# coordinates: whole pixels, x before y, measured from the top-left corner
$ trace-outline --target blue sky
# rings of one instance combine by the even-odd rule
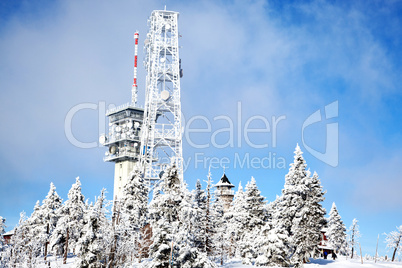
[[[205,121],[195,119],[189,124],[191,118],[203,116],[211,123],[211,131],[185,135],[183,148],[185,161],[190,161],[184,178],[192,189],[197,179],[204,180],[211,163],[213,179],[218,182],[224,168],[205,159],[215,157],[220,161],[227,157],[226,172],[233,185],[244,184],[253,176],[266,199],[271,202],[281,192],[296,143],[300,144],[309,168],[317,172],[327,193],[324,205],[327,211],[335,201],[347,228],[355,217],[360,221],[362,251],[374,255],[377,235],[392,231],[402,223],[402,178],[397,168],[402,164],[401,115],[402,1],[243,1],[234,1],[35,1],[0,1],[0,110],[1,114],[0,185],[0,215],[7,218],[9,229],[17,224],[20,210],[31,213],[36,200],[44,200],[51,181],[64,200],[76,176],[80,176],[85,197],[93,200],[103,187],[113,192],[113,164],[102,161],[105,149],[101,147],[85,149],[74,146],[65,136],[65,118],[70,110],[80,104],[92,104],[98,108],[82,110],[73,116],[71,128],[76,138],[83,142],[96,142],[104,124],[102,105],[118,105],[129,102],[133,67],[133,33],[139,29],[141,45],[147,31],[147,19],[152,10],[165,8],[180,12],[179,23],[181,54],[184,76],[181,81],[183,114],[186,128],[207,128]],[[338,124],[338,164],[334,167],[313,156],[304,145],[324,153],[326,148],[327,124]],[[243,133],[247,120],[255,117],[267,119],[271,131],[249,134],[248,139],[255,144],[269,144],[265,149],[248,145]],[[253,160],[270,159],[272,166],[265,168],[239,166],[237,160],[248,157]],[[302,138],[303,123],[319,109],[324,119],[304,129],[304,144]],[[325,106],[338,100],[338,116],[325,120]],[[140,101],[144,98],[145,71],[141,65],[139,71]],[[230,140],[230,131],[219,131],[229,127],[228,120],[233,122],[233,146],[222,146]],[[249,128],[264,129],[264,121],[256,119],[250,123]],[[273,118],[284,118],[273,132]],[[387,254],[381,234],[380,253]],[[210,145],[202,150],[193,143]],[[145,56],[140,48],[139,59]]]

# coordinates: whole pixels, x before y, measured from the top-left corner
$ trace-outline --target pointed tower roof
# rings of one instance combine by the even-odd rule
[[[227,177],[225,173],[224,173],[221,179],[220,180],[215,186],[216,187],[224,186],[232,188],[232,187],[236,187],[232,184],[231,183]]]

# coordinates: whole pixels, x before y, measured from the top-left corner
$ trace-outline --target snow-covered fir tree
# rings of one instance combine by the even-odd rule
[[[20,215],[20,220],[18,225],[15,229],[15,233],[12,239],[12,250],[15,256],[12,261],[13,264],[19,263],[20,265],[30,267],[34,267],[37,261],[37,257],[42,253],[43,245],[44,245],[43,240],[41,237],[41,234],[44,227],[42,211],[41,210],[40,202],[38,200],[35,205],[34,210],[30,217],[26,217],[25,213],[23,211]]]
[[[202,267],[216,267],[214,263],[207,257],[205,242],[205,234],[206,206],[205,207],[204,211],[202,210],[203,204],[206,205],[206,196],[200,188],[191,194],[187,189],[187,185],[183,182],[183,189],[185,203],[180,214],[180,221],[182,222],[182,226],[176,240],[181,244],[178,259],[178,265],[183,268]],[[197,222],[197,220],[202,220],[204,217],[204,222]],[[201,233],[196,233],[198,229]],[[190,206],[186,205],[190,203]]]
[[[318,255],[318,246],[321,236],[321,230],[325,223],[324,214],[325,216],[325,210],[320,203],[324,200],[324,194],[320,182],[316,173],[312,176],[303,157],[303,153],[297,144],[294,154],[294,161],[290,166],[288,174],[285,177],[285,184],[281,196],[277,198],[273,207],[275,207],[275,221],[286,230],[286,232],[291,239],[291,243],[284,243],[284,245],[289,247],[288,251],[291,257],[291,263],[296,266],[300,266],[307,261],[309,257]]]
[[[398,227],[397,226],[397,230],[385,235],[386,235],[386,239],[385,241],[387,245],[387,249],[388,248],[393,250],[392,258],[392,261],[396,260],[395,259],[396,253],[400,254],[402,250],[402,225]]]
[[[41,230],[39,235],[42,243],[44,244],[44,259],[46,260],[48,252],[48,247],[50,236],[57,224],[58,218],[59,218],[56,211],[61,207],[62,200],[56,191],[56,187],[51,182],[49,191],[45,199],[42,201],[41,212],[43,219],[43,227]]]
[[[5,246],[5,240],[3,236],[4,232],[5,234],[6,224],[5,226],[6,219],[1,216],[0,217],[0,252],[4,250],[3,249]]]
[[[352,225],[350,226],[349,231],[349,236],[350,240],[349,241],[349,245],[351,248],[351,257],[353,260],[354,254],[354,249],[357,244],[358,244],[358,240],[361,235],[360,234],[359,228],[358,221],[357,219],[353,219]]]
[[[202,252],[206,252],[206,220],[207,198],[205,192],[202,188],[200,180],[197,180],[195,189],[192,193],[192,209],[191,226],[192,244],[191,246],[197,249]]]
[[[318,245],[321,239],[321,230],[325,224],[325,220],[324,216],[326,212],[320,203],[324,201],[324,194],[317,173],[314,173],[312,177],[308,176],[301,179],[305,187],[301,188],[307,191],[301,193],[302,200],[303,202],[297,212],[293,221],[292,232],[293,233],[292,242],[295,246],[295,250],[292,257],[295,263],[308,262],[309,257],[315,257],[319,256],[319,250]]]
[[[30,217],[29,217],[25,223],[26,226],[29,231],[28,235],[30,242],[26,245],[25,245],[29,252],[32,258],[35,258],[44,252],[41,252],[44,248],[46,242],[46,238],[45,229],[46,225],[45,224],[43,211],[38,200],[35,206],[34,210]]]
[[[239,242],[240,254],[243,259],[243,263],[250,264],[254,262],[258,254],[258,250],[255,242],[257,235],[261,232],[261,228],[265,223],[267,216],[265,209],[265,205],[264,198],[258,188],[254,177],[252,177],[250,182],[248,182],[245,189],[244,196],[245,211],[247,219],[242,226],[243,230],[243,234]]]
[[[289,260],[289,254],[288,250],[290,246],[289,245],[291,241],[288,235],[286,227],[283,221],[279,220],[278,214],[280,211],[275,208],[275,201],[270,204],[268,209],[271,213],[271,217],[261,229],[260,234],[257,238],[255,242],[259,249],[259,255],[255,261],[256,266],[271,266],[288,267],[290,263]]]
[[[181,182],[177,174],[177,170],[174,166],[165,171],[160,183],[154,190],[154,195],[150,205],[150,218],[153,235],[152,239],[153,243],[150,248],[150,253],[152,260],[149,264],[149,267],[167,267],[172,263],[177,263],[181,244],[178,243],[178,234],[182,225],[180,221],[180,214],[182,207],[186,205],[182,203],[185,200]]]
[[[346,250],[345,251],[346,243],[346,229],[344,224],[339,213],[335,204],[333,202],[331,210],[329,214],[328,227],[326,234],[328,238],[329,244],[333,247],[335,251],[341,253],[341,254],[345,254]]]
[[[94,206],[89,207],[88,211],[83,218],[85,223],[83,231],[83,235],[78,241],[77,247],[78,249],[77,253],[78,257],[76,263],[77,267],[105,267],[107,262],[109,248],[112,241],[110,222],[106,219],[105,196],[105,189],[103,189]]]
[[[149,207],[150,221],[152,229],[152,238],[153,242],[150,248],[151,261],[146,264],[147,267],[168,267],[171,263],[182,267],[214,267],[213,263],[209,261],[206,254],[200,251],[197,251],[190,247],[191,241],[187,240],[190,236],[189,232],[190,221],[188,220],[191,214],[191,196],[183,184],[178,177],[177,168],[174,165],[166,170],[162,177],[160,184],[154,190],[154,195]],[[201,266],[192,266],[196,264]]]
[[[213,246],[214,224],[214,215],[212,207],[213,196],[212,189],[212,179],[210,169],[207,176],[206,199],[206,212],[205,233],[205,245],[206,251],[208,256],[211,256],[213,253]]]
[[[11,243],[13,246],[9,248],[11,252],[8,256],[9,256],[9,267],[28,266],[33,266],[29,261],[31,259],[30,252],[25,245],[29,244],[30,240],[30,235],[29,235],[31,231],[27,222],[27,218],[26,214],[24,211],[20,213],[20,218],[18,224],[14,230],[14,234],[11,238]]]
[[[120,213],[117,225],[117,231],[119,234],[119,238],[117,242],[117,247],[116,251],[119,259],[122,261],[127,258],[132,259],[136,257],[140,258],[146,255],[144,248],[144,241],[140,241],[144,235],[144,228],[147,223],[148,215],[148,199],[149,189],[142,176],[137,169],[130,174],[130,178],[125,186],[124,186],[122,198],[115,203]]]
[[[59,219],[50,239],[50,244],[55,254],[63,253],[64,257],[63,263],[66,263],[68,253],[73,252],[74,254],[79,238],[82,236],[84,223],[84,216],[86,208],[84,200],[84,197],[81,192],[81,183],[78,176],[75,183],[72,186],[68,193],[68,198],[62,206],[56,212]]]
[[[244,235],[245,229],[244,227],[246,223],[248,218],[248,214],[246,209],[247,205],[246,206],[245,196],[241,182],[240,182],[236,193],[233,200],[232,204],[228,210],[225,214],[225,217],[227,221],[227,230],[226,235],[227,235],[226,239],[229,244],[228,253],[230,257],[235,257],[233,256],[241,257],[240,247],[239,246],[239,242]]]
[[[304,182],[306,178],[310,176],[310,172],[306,168],[307,166],[303,157],[299,146],[297,144],[294,154],[294,162],[290,166],[288,174],[285,177],[285,183],[283,191],[282,189],[282,194],[277,200],[276,205],[278,221],[279,220],[283,222],[281,223],[285,228],[289,236],[293,236],[293,222],[297,212],[300,210],[304,203],[302,193],[306,193],[308,189]]]
[[[228,248],[230,244],[225,234],[227,231],[227,222],[224,215],[225,214],[224,209],[225,204],[223,199],[217,197],[212,205],[212,213],[211,222],[213,226],[212,239],[212,248],[214,259],[222,265],[226,261],[227,257]]]

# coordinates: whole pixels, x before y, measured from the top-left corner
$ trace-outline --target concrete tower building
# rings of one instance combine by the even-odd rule
[[[114,191],[114,201],[120,199],[130,174],[135,168],[142,172],[144,179],[150,182],[159,180],[165,169],[173,164],[177,169],[179,178],[183,180],[182,136],[181,115],[180,80],[182,76],[181,61],[179,57],[179,51],[178,12],[162,10],[154,10],[148,21],[149,30],[144,43],[145,55],[145,67],[147,71],[145,93],[145,104],[144,109],[137,107],[137,67],[138,33],[134,34],[135,44],[134,73],[131,103],[109,110],[106,115],[109,119],[109,133],[101,135],[99,142],[108,148],[103,161],[115,162]]]
[[[108,135],[104,134],[100,136],[99,141],[102,145],[107,146],[109,150],[105,153],[104,162],[115,162],[114,185],[114,200],[119,200],[122,196],[124,187],[127,182],[129,175],[140,158],[140,153],[141,129],[143,122],[144,109],[137,107],[137,95],[138,91],[137,82],[137,64],[138,42],[139,35],[137,31],[134,36],[135,43],[134,68],[134,76],[132,88],[132,98],[130,103],[108,110],[106,114],[109,120],[109,130]]]

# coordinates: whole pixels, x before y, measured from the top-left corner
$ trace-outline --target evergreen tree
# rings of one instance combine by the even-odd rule
[[[265,206],[264,198],[259,191],[255,180],[253,176],[250,182],[247,183],[246,188],[244,195],[245,212],[247,219],[244,223],[243,228],[243,235],[239,243],[239,245],[241,252],[241,256],[243,259],[243,263],[250,264],[254,261],[258,254],[258,247],[257,249],[255,241],[261,230],[260,229],[264,224],[267,218],[266,212],[264,208]]]
[[[330,213],[329,212],[328,229],[326,235],[327,235],[329,243],[330,243],[336,252],[340,252],[341,254],[345,254],[346,238],[346,229],[336,207],[335,203],[333,203]]]
[[[290,166],[288,174],[285,177],[285,184],[280,197],[275,201],[276,219],[279,225],[285,228],[287,234],[291,239],[291,243],[285,243],[289,248],[288,250],[291,256],[291,262],[296,266],[301,266],[303,262],[307,262],[310,256],[317,256],[319,251],[318,246],[321,236],[321,230],[324,225],[325,221],[324,217],[325,211],[321,204],[324,199],[324,193],[316,172],[311,178],[311,174],[303,157],[300,147],[297,144],[294,154],[294,161]]]
[[[33,259],[41,254],[45,244],[45,239],[44,235],[45,225],[43,211],[39,201],[37,201],[33,212],[30,216],[25,223],[26,227],[28,231],[27,235],[29,238],[29,243],[25,246],[30,255],[30,258]]]
[[[213,248],[212,246],[213,253],[215,260],[220,262],[220,265],[222,265],[227,257],[227,249],[229,244],[227,240],[226,240],[227,222],[224,216],[225,212],[224,211],[224,201],[218,197],[213,204],[212,209],[212,221],[213,227],[212,238],[212,242]]]
[[[285,183],[284,188],[282,191],[282,196],[278,200],[277,204],[278,214],[278,220],[282,221],[282,225],[285,227],[287,232],[289,236],[292,236],[294,230],[292,230],[293,222],[297,212],[300,210],[303,205],[303,200],[302,193],[306,193],[308,190],[307,186],[304,183],[306,178],[310,176],[310,172],[306,168],[307,166],[303,157],[299,146],[297,144],[294,154],[294,162],[290,166],[288,174],[285,177]]]
[[[396,254],[399,250],[399,254],[402,249],[402,225],[398,227],[397,226],[397,231],[393,231],[387,235],[388,234],[384,234],[388,237],[386,237],[387,248],[393,249],[392,262],[396,259],[395,258]]]
[[[194,267],[207,268],[216,266],[207,256],[205,243],[206,237],[205,238],[206,202],[207,199],[204,192],[201,189],[201,184],[197,182],[197,188],[192,194],[188,191],[185,183],[183,189],[185,203],[184,201],[180,215],[180,220],[182,224],[176,238],[180,245],[180,249],[178,259],[178,263],[182,268],[186,267],[190,268]]]
[[[9,266],[11,267],[24,266],[28,266],[28,261],[29,257],[27,249],[25,246],[29,243],[30,239],[29,232],[30,232],[29,227],[27,223],[27,217],[24,211],[20,213],[20,218],[17,226],[14,230],[14,234],[11,238],[11,243],[12,247],[10,257]]]
[[[40,237],[41,243],[44,243],[44,259],[46,260],[48,252],[48,247],[50,236],[57,224],[58,218],[57,211],[61,206],[62,200],[56,191],[56,187],[51,182],[49,191],[46,197],[42,202],[41,212],[42,216],[43,223],[43,227],[40,231],[39,235]]]
[[[230,245],[229,248],[229,254],[232,258],[234,256],[241,257],[241,252],[239,244],[244,235],[245,230],[245,226],[248,219],[248,216],[246,207],[247,207],[245,199],[245,194],[242,186],[239,182],[238,190],[234,196],[234,199],[231,206],[225,214],[225,217],[228,223],[227,230],[226,234],[228,234],[226,238]]]
[[[0,217],[0,267],[6,267],[6,265],[9,261],[9,247],[6,246],[6,242],[3,236],[4,232],[5,234],[6,224],[5,226],[6,219],[1,216]]]
[[[288,267],[290,263],[289,260],[289,252],[288,252],[290,241],[291,243],[290,237],[288,236],[286,227],[283,225],[283,221],[279,220],[278,214],[280,211],[275,207],[276,201],[275,201],[268,207],[272,214],[272,219],[269,219],[266,223],[261,229],[261,232],[256,241],[256,245],[260,248],[259,252],[260,254],[257,258],[255,262],[256,266],[271,266]]]
[[[150,248],[151,261],[148,266],[151,267],[168,267],[172,263],[178,263],[178,259],[180,250],[180,242],[178,236],[180,228],[183,224],[180,220],[180,213],[183,206],[186,206],[185,201],[184,194],[182,190],[182,185],[177,174],[177,169],[173,166],[165,171],[160,183],[154,190],[154,194],[153,199],[150,204],[150,219],[153,235],[152,239],[153,243]]]
[[[15,229],[15,233],[12,238],[13,253],[14,257],[12,261],[13,264],[19,263],[20,265],[28,267],[35,267],[36,263],[36,258],[41,254],[41,250],[43,245],[40,240],[39,234],[43,226],[40,204],[38,200],[35,205],[34,210],[30,217],[26,217],[25,212],[20,213],[20,220],[18,225]]]
[[[206,212],[205,233],[205,245],[206,251],[208,256],[211,256],[213,252],[213,246],[214,224],[214,215],[213,210],[211,206],[213,197],[212,196],[212,179],[210,169],[207,177],[206,198]]]
[[[304,262],[308,262],[309,257],[315,257],[319,255],[319,250],[318,245],[321,239],[321,230],[324,226],[325,222],[325,210],[320,203],[324,201],[324,193],[320,184],[320,182],[316,173],[311,177],[307,176],[301,179],[306,187],[302,187],[307,191],[301,193],[301,195],[303,202],[297,212],[293,221],[292,231],[293,235],[292,239],[295,249],[293,256],[294,262],[299,263]]]
[[[143,246],[140,242],[141,236],[144,236],[143,232],[144,228],[147,223],[148,213],[148,196],[149,190],[144,180],[142,174],[136,170],[130,175],[130,178],[124,187],[122,199],[118,201],[120,208],[120,216],[117,229],[120,235],[120,238],[118,242],[118,254],[123,261],[126,258],[133,258],[135,254],[140,258],[145,255]]]
[[[349,230],[350,236],[349,234],[350,239],[349,244],[351,248],[351,257],[353,260],[354,254],[354,247],[357,245],[359,237],[360,237],[360,233],[359,228],[358,221],[357,219],[353,219],[352,225],[350,226]]]
[[[56,227],[53,232],[51,236],[50,242],[52,249],[56,251],[56,254],[62,252],[63,252],[63,263],[65,264],[67,260],[67,254],[70,252],[75,252],[75,250],[78,240],[81,236],[83,231],[84,221],[84,216],[86,208],[84,201],[84,197],[81,192],[81,183],[78,176],[76,179],[76,183],[73,184],[68,194],[68,198],[64,204],[57,210],[57,214],[59,218]]]
[[[325,215],[327,211],[323,208],[322,203],[325,199],[324,194],[325,196],[326,191],[323,191],[320,181],[316,172],[314,172],[312,177],[309,177],[307,181],[307,187],[309,190],[306,196],[306,205],[308,212],[307,214],[309,221],[308,227],[306,231],[308,235],[307,236],[307,241],[308,249],[307,251],[311,253],[311,257],[315,258],[319,256],[320,250],[318,247],[320,240],[321,242],[322,235],[321,230],[325,227],[326,223]]]
[[[192,194],[192,209],[191,226],[192,242],[191,246],[197,249],[202,252],[206,252],[206,227],[205,229],[206,221],[207,197],[204,190],[201,189],[201,184],[200,180],[197,180],[195,189]]]
[[[3,249],[5,246],[5,240],[3,236],[3,235],[5,232],[6,224],[5,226],[6,219],[1,216],[0,217],[0,252],[4,250]]]
[[[106,218],[105,205],[105,189],[103,189],[94,206],[91,206],[84,218],[85,223],[83,231],[83,235],[78,242],[78,252],[77,267],[106,267],[107,259],[107,250],[111,241],[111,231],[109,222]]]

